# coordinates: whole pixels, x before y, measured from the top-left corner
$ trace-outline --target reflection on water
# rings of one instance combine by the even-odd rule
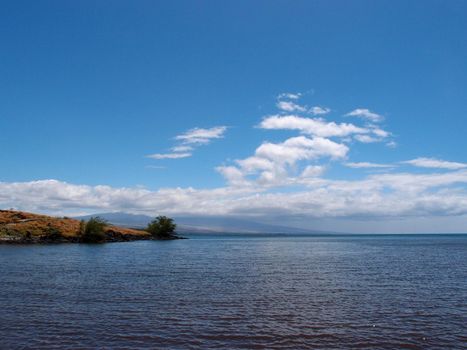
[[[98,245],[0,246],[0,349],[75,349],[82,348],[143,349],[165,348],[182,349],[244,349],[389,348],[463,348],[467,342],[467,236],[275,237],[262,238],[202,237],[182,241],[121,243]]]

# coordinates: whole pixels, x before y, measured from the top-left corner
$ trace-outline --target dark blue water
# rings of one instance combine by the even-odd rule
[[[293,237],[236,238],[228,237],[200,237],[181,241],[117,243],[100,245],[0,246],[0,349],[304,349],[357,348],[380,349],[465,349],[467,342],[467,236],[426,236]]]

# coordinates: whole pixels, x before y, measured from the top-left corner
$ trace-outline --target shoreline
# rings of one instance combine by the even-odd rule
[[[66,237],[52,238],[45,236],[36,236],[32,237],[16,236],[7,237],[7,236],[0,237],[0,245],[36,245],[59,244],[95,244],[118,243],[130,242],[139,241],[166,241],[184,239],[189,239],[185,237],[177,236],[162,238],[158,238],[150,236],[146,236],[124,235],[120,235],[119,237],[111,236],[113,237],[108,237],[103,241],[94,243],[84,242],[78,237]]]

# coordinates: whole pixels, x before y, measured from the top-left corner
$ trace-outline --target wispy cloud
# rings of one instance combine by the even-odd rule
[[[329,108],[317,106],[313,106],[315,107],[311,107],[308,112],[314,115],[324,115],[330,113],[331,111]]]
[[[173,159],[186,158],[191,156],[193,154],[189,153],[177,153],[173,152],[175,153],[160,153],[152,154],[147,156],[148,158],[157,159]]]
[[[147,164],[146,168],[151,169],[158,169],[160,170],[168,168],[164,166],[148,165]]]
[[[290,101],[279,101],[277,104],[277,106],[280,110],[288,112],[293,112],[295,111],[302,112],[306,111],[306,107],[302,106]]]
[[[178,145],[180,146],[175,146],[171,148],[171,151],[176,152],[188,152],[193,150],[193,148],[192,146],[184,145]]]
[[[418,167],[427,168],[448,169],[453,170],[467,168],[467,163],[463,163],[448,161],[432,158],[421,157],[416,159],[400,162],[406,164]]]
[[[358,141],[364,143],[372,143],[379,142],[380,140],[379,138],[367,135],[356,135],[354,138]]]
[[[297,130],[303,133],[322,137],[347,136],[351,134],[361,134],[370,133],[369,129],[358,127],[352,124],[346,123],[338,124],[334,122],[328,122],[322,119],[303,117],[296,115],[274,115],[264,118],[259,125],[260,128],[269,129]]]
[[[170,148],[171,152],[163,153],[156,153],[147,156],[148,158],[157,159],[178,159],[191,157],[196,147],[209,144],[213,140],[222,138],[227,128],[226,126],[218,126],[211,128],[194,128],[187,131],[186,132],[175,137],[175,140],[179,141],[179,144]]]
[[[384,120],[384,118],[382,115],[372,112],[368,109],[364,108],[358,108],[346,114],[345,116],[352,116],[361,118],[373,122],[380,122]]]
[[[277,96],[278,99],[290,99],[295,100],[299,99],[302,95],[302,93],[282,93]]]
[[[392,168],[395,166],[388,164],[383,164],[367,162],[345,162],[344,165],[351,168]]]
[[[278,101],[276,105],[279,110],[285,112],[306,112],[315,116],[324,115],[330,113],[331,110],[329,108],[318,106],[314,106],[310,108],[305,105],[299,105],[296,101],[301,98],[303,94],[299,93],[282,93],[277,96]]]
[[[184,133],[175,137],[176,140],[182,141],[183,144],[206,144],[210,143],[214,139],[218,139],[224,137],[224,134],[227,129],[227,126],[218,126],[210,128],[195,128],[191,129]]]

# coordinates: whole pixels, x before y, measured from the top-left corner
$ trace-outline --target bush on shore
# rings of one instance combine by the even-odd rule
[[[80,238],[81,242],[86,243],[101,243],[105,241],[106,237],[104,228],[108,225],[107,221],[99,217],[92,217],[86,222],[81,221],[80,228],[80,233],[81,237]]]
[[[175,237],[175,233],[176,225],[173,219],[166,216],[159,216],[152,220],[148,225],[146,230],[154,237],[159,238],[171,238]]]
[[[59,240],[63,238],[63,236],[60,230],[57,228],[50,225],[49,225],[45,231],[45,237],[50,240]],[[29,234],[29,237],[26,234],[26,238],[30,238],[31,238]]]

